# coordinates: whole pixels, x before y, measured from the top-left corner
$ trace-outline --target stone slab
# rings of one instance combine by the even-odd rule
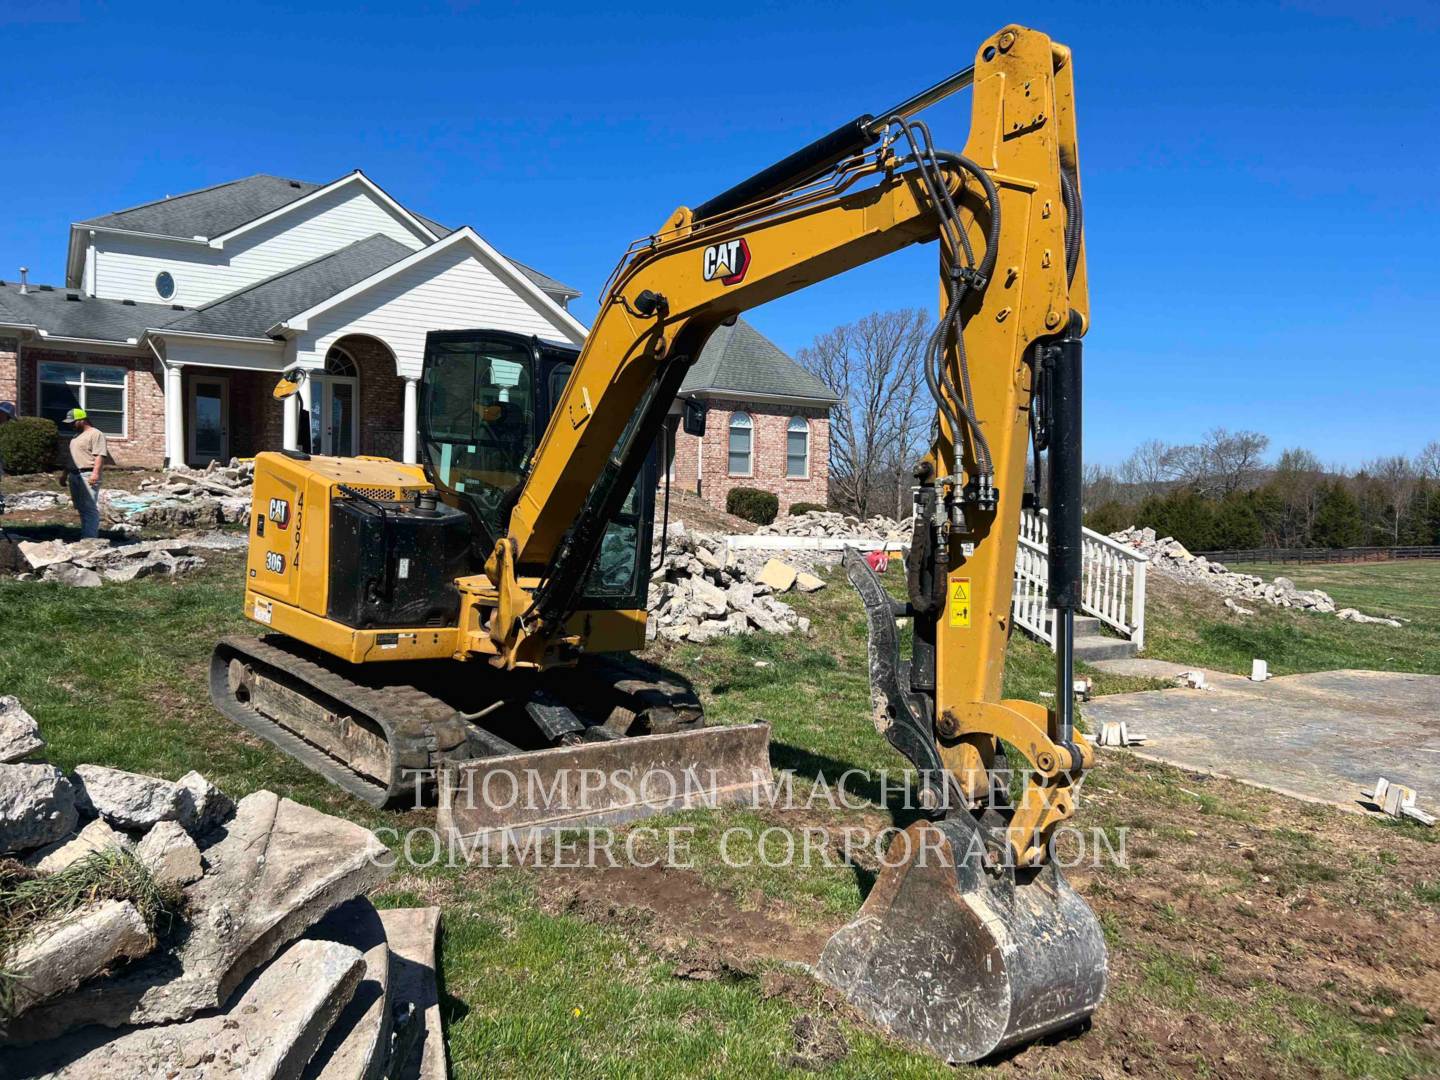
[[[328,941],[302,940],[290,946],[245,987],[244,991],[227,1012],[181,1023],[133,1029],[120,1034],[93,1028],[56,1042],[0,1055],[0,1075],[36,1077],[40,1080],[117,1080],[182,1077],[186,1080],[297,1080],[360,983],[365,968],[360,952],[352,947]]]
[[[114,829],[102,819],[97,819],[89,823],[75,835],[34,852],[26,860],[26,864],[43,873],[56,873],[91,853],[128,850],[133,846],[128,837]]]
[[[65,839],[74,831],[78,820],[75,792],[68,778],[56,766],[45,764],[0,764],[0,854],[30,850]]]
[[[1208,690],[1171,689],[1096,698],[1084,705],[1085,722],[1096,730],[1106,721],[1126,721],[1131,732],[1147,738],[1140,756],[1265,787],[1292,796],[1358,810],[1369,808],[1364,795],[1381,775],[1418,790],[1422,804],[1440,804],[1440,676],[1354,670],[1339,670],[1273,678],[1260,684],[1239,676],[1207,673]]]
[[[341,905],[314,926],[306,936],[313,940],[333,941],[358,949],[363,955],[365,972],[353,995],[305,1069],[304,1080],[379,1080],[389,1062],[392,998],[391,957],[382,920],[369,900],[361,897]]]
[[[398,1072],[399,1080],[446,1080],[448,1067],[440,1011],[438,980],[436,974],[436,949],[441,909],[436,907],[384,910],[380,914],[393,959],[393,981],[392,998],[399,1005],[414,1003],[414,1018],[423,1024],[423,1030],[412,1044],[411,1054]]]
[[[379,885],[390,872],[388,851],[367,829],[261,790],[243,799],[218,839],[202,838],[207,866],[204,878],[183,890],[189,916],[188,933],[174,951],[160,950],[113,977],[102,978],[32,1010],[22,1030],[0,1032],[17,1042],[49,1039],[91,1023],[111,1027],[185,1020],[200,1011],[224,1007],[244,978],[338,905]]]
[[[143,957],[154,945],[143,917],[129,901],[107,900],[80,908],[35,929],[6,958],[6,969],[15,979],[13,1013],[22,1016],[31,1006],[76,988],[117,960]]]

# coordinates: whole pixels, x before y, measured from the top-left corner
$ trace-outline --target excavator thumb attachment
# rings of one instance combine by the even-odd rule
[[[978,828],[963,820],[915,823],[895,840],[905,858],[885,867],[856,919],[833,934],[820,956],[820,978],[843,992],[862,1013],[893,1035],[954,1063],[976,1061],[1006,1048],[1083,1022],[1099,1004],[1106,986],[1106,952],[1099,920],[1052,863],[1039,870],[986,869]]]

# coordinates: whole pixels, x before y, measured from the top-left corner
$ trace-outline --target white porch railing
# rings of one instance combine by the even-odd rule
[[[1146,567],[1148,558],[1090,529],[1083,529],[1081,610],[1129,638],[1141,652],[1144,648]],[[1038,512],[1023,511],[1016,563],[1015,592],[1011,609],[1017,625],[1054,648],[1053,611],[1047,605],[1048,579],[1048,518],[1044,510]]]

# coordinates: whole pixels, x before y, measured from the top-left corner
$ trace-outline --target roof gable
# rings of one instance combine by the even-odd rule
[[[803,368],[745,320],[738,318],[733,325],[718,327],[712,334],[682,384],[680,395],[710,395],[722,393],[741,397],[810,400],[818,405],[833,406],[841,400],[824,383]]]
[[[316,303],[281,320],[271,327],[272,332],[305,332],[311,319],[374,287],[384,281],[457,245],[466,245],[481,262],[487,265],[516,292],[526,297],[548,315],[553,322],[571,332],[580,340],[586,333],[586,328],[510,260],[503,256],[467,225],[437,242],[415,252],[407,252],[405,257],[382,268],[363,279],[320,299]]]
[[[412,249],[383,234],[376,234],[332,253],[211,302],[169,323],[162,331],[261,339],[268,339],[270,329],[296,314],[320,303],[412,254]]]

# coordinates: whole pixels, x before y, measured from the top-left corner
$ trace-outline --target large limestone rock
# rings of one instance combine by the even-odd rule
[[[41,580],[56,582],[73,588],[92,588],[101,586],[103,582],[101,575],[94,570],[79,566],[73,563],[65,562],[45,567]]]
[[[13,763],[44,748],[45,744],[39,733],[38,725],[31,715],[23,708],[16,697],[0,695],[0,763]]]
[[[177,820],[182,812],[178,785],[163,779],[97,765],[79,765],[74,772],[80,788],[76,795],[81,807],[98,815],[119,828],[131,830],[147,830],[161,821]]]
[[[0,854],[18,852],[44,846],[67,837],[74,831],[78,819],[74,791],[70,782],[57,767],[46,764],[0,764]]]
[[[195,837],[208,833],[230,816],[235,811],[235,803],[217,787],[196,771],[192,771],[181,777],[176,783],[179,801],[179,822]]]
[[[133,846],[128,837],[114,829],[102,819],[97,819],[87,824],[78,834],[41,849],[30,856],[27,860],[28,865],[43,873],[56,873],[90,854],[128,850]]]
[[[183,1023],[136,1029],[104,1042],[112,1033],[93,1030],[54,1043],[0,1055],[0,1075],[30,1076],[50,1080],[127,1080],[131,1078],[185,1078],[189,1080],[297,1080],[359,985],[366,966],[357,948],[328,941],[305,940],[294,943],[270,964],[226,1012]]]
[[[6,970],[14,976],[11,1014],[19,1016],[32,1006],[78,986],[119,959],[143,957],[154,945],[148,929],[138,910],[128,901],[108,900],[81,908],[42,926],[28,936],[5,959]]]
[[[90,1023],[106,1026],[165,1023],[191,1018],[199,1011],[224,1007],[247,976],[339,904],[378,886],[389,873],[389,851],[367,830],[263,790],[241,800],[232,819],[219,830],[221,839],[203,838],[208,872],[183,892],[190,925],[175,950],[156,953],[114,977],[101,979],[32,1010],[23,1029],[8,1033],[13,1040],[29,1042],[55,1037]]]
[[[153,827],[138,844],[135,851],[136,857],[159,885],[187,886],[201,877],[203,870],[200,854],[195,842],[182,825],[173,821],[163,821]]]

